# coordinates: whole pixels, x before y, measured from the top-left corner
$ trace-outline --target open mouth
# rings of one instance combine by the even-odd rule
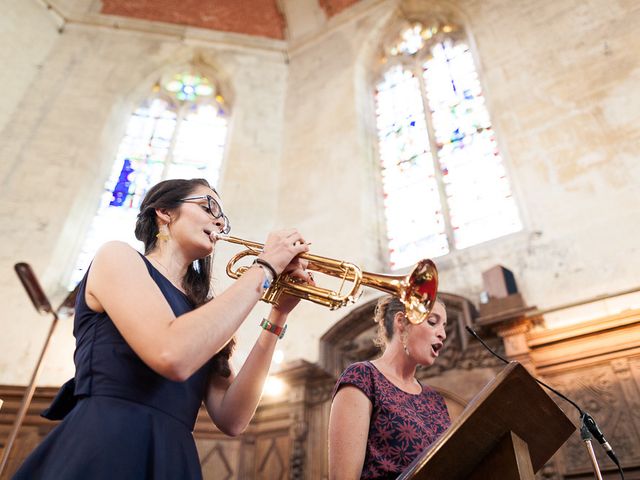
[[[443,343],[436,343],[431,345],[434,356],[436,356],[436,358],[439,354],[439,351],[444,347]]]

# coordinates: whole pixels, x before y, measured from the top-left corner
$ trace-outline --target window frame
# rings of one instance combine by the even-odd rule
[[[491,112],[489,94],[484,82],[473,39],[459,23],[447,20],[418,18],[410,21],[404,19],[397,21],[393,27],[388,30],[381,43],[377,65],[371,69],[369,78],[374,126],[375,139],[373,148],[376,161],[379,198],[384,198],[385,193],[382,182],[382,171],[379,133],[376,120],[377,98],[377,86],[381,83],[386,72],[397,65],[410,71],[416,78],[418,82],[428,137],[431,158],[443,216],[449,252],[436,257],[441,263],[478,248],[491,248],[509,238],[528,236],[525,212],[519,199],[518,186],[509,164],[504,143],[500,141],[499,127]],[[489,116],[493,133],[514,203],[517,210],[521,229],[460,248],[456,247],[449,205],[447,198],[436,138],[432,114],[429,106],[423,66],[431,54],[431,47],[449,38],[455,45],[461,41],[467,47],[471,56],[485,102],[485,107]],[[423,25],[453,25],[452,31],[444,33],[441,29],[429,39],[425,41],[422,47],[414,54],[390,54],[390,46],[397,42],[402,32],[417,22]],[[385,209],[383,202],[378,218],[384,229],[381,247],[385,255],[387,268],[393,271],[407,270],[412,265],[400,265],[392,267],[389,246],[390,241]]]

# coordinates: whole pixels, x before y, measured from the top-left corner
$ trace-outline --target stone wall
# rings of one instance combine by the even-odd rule
[[[404,10],[419,14],[437,6],[466,27],[500,145],[525,225],[524,231],[435,259],[440,271],[442,290],[478,300],[483,287],[480,273],[499,263],[511,269],[528,304],[546,308],[638,287],[636,274],[625,266],[638,263],[637,227],[640,170],[635,160],[639,147],[638,108],[640,93],[636,87],[640,63],[633,53],[640,39],[630,26],[640,15],[639,8],[626,4],[539,1],[526,3],[499,1],[419,2],[405,2]],[[316,24],[315,34],[298,26],[305,33],[290,40],[283,166],[288,166],[280,193],[280,217],[301,227],[313,241],[316,252],[353,261],[370,270],[385,269],[385,251],[376,157],[376,137],[371,90],[379,60],[378,45],[397,13],[396,2],[361,2],[321,24],[316,17],[303,19],[306,25]],[[319,318],[303,328],[292,323],[291,330],[304,336],[295,348],[302,355],[341,313],[319,312],[316,307],[300,307],[304,318]],[[637,295],[619,309],[639,306]]]
[[[56,305],[65,297],[64,285],[95,208],[128,116],[161,73],[182,67],[199,54],[224,83],[232,99],[231,127],[220,189],[237,235],[262,242],[269,229],[298,226],[312,244],[313,253],[349,260],[373,271],[385,270],[384,228],[378,179],[371,71],[377,68],[377,46],[397,11],[397,1],[363,0],[328,17],[308,0],[309,10],[300,10],[294,0],[282,2],[289,38],[281,41],[101,14],[92,0],[59,0],[48,11],[38,2],[7,2],[1,23],[0,50],[5,60],[2,76],[13,86],[0,100],[0,243],[0,300],[4,306],[0,344],[0,384],[26,384],[50,320],[36,315],[11,268],[16,261],[29,261]],[[468,31],[492,118],[525,225],[523,232],[437,258],[443,290],[477,300],[483,287],[480,273],[498,263],[512,270],[527,303],[544,308],[637,287],[640,179],[640,168],[636,159],[640,137],[640,62],[638,58],[640,7],[628,2],[461,0],[446,2],[424,1],[405,2],[405,11],[427,11],[434,7],[447,8]],[[345,314],[308,304],[300,307],[281,346],[287,360],[318,358],[318,338]],[[64,320],[49,357],[42,383],[59,384],[71,371],[70,322]],[[242,359],[258,332],[257,321],[267,310],[262,304],[239,332],[238,359]],[[216,267],[217,289],[229,285],[222,268],[229,249],[221,246]],[[631,296],[618,310],[638,306],[638,296]],[[28,38],[27,50],[16,46]]]
[[[276,212],[277,175],[282,146],[282,118],[287,75],[282,42],[262,39],[258,49],[251,37],[232,44],[222,41],[224,36],[195,29],[184,29],[180,32],[168,27],[163,32],[139,31],[140,23],[122,21],[118,29],[98,24],[102,18],[90,9],[92,1],[61,11],[67,20],[61,33],[53,36],[50,52],[42,55],[39,70],[24,81],[29,85],[6,115],[6,125],[0,136],[0,198],[2,213],[0,265],[0,298],[5,308],[3,314],[0,362],[2,382],[10,384],[27,383],[51,319],[36,314],[11,267],[16,261],[30,262],[55,307],[66,297],[65,285],[83,237],[97,208],[100,192],[108,174],[129,116],[164,72],[181,69],[195,57],[201,58],[225,85],[231,104],[232,115],[221,188],[236,228],[249,237],[264,236]],[[72,372],[71,357],[73,346],[70,320],[61,321],[59,333],[54,339],[42,382],[59,385]],[[51,22],[48,11],[41,7],[31,9],[35,22]]]

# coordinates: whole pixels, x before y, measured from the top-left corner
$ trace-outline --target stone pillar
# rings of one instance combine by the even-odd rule
[[[530,357],[530,350],[527,340],[527,334],[534,323],[530,320],[523,316],[500,325],[495,328],[497,334],[502,340],[504,345],[506,357],[510,360],[518,361],[533,374],[535,374],[535,368]]]
[[[527,336],[534,324],[541,319],[530,314],[537,308],[526,306],[524,300],[520,294],[516,293],[500,299],[492,299],[486,304],[480,306],[480,316],[475,323],[479,326],[486,327],[497,334],[503,341],[506,356],[508,360],[518,361],[533,374],[535,374],[535,368],[531,359]]]

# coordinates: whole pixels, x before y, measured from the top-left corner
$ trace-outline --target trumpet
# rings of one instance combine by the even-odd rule
[[[353,263],[306,253],[298,256],[308,261],[307,269],[340,279],[341,283],[337,291],[300,282],[286,274],[280,274],[263,294],[261,300],[276,305],[281,295],[287,294],[322,305],[334,310],[356,302],[362,293],[363,286],[376,289],[398,297],[404,303],[407,319],[413,324],[420,324],[428,317],[435,303],[438,283],[438,273],[435,264],[429,259],[420,260],[411,270],[409,274],[396,276],[363,271]],[[225,235],[218,235],[216,239],[246,247],[230,259],[226,267],[226,274],[233,279],[238,279],[250,266],[236,266],[241,259],[250,256],[257,256],[265,249],[263,244]]]

